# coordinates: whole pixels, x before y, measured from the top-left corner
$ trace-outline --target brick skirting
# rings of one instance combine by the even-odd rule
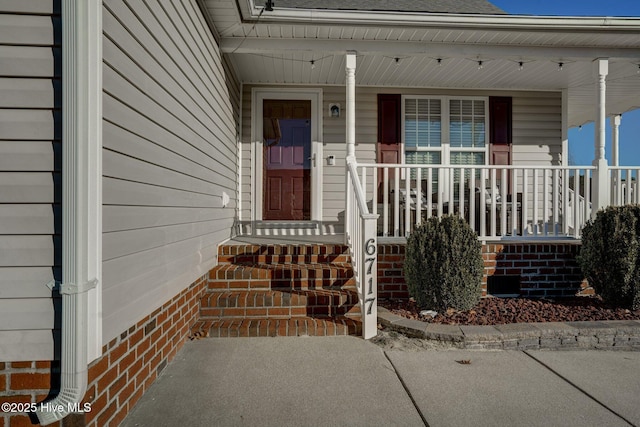
[[[87,391],[83,401],[90,404],[90,412],[71,414],[60,422],[50,425],[59,427],[70,426],[90,426],[95,427],[118,426],[165,367],[173,358],[185,342],[199,314],[199,302],[206,285],[208,274],[197,280],[179,294],[128,329],[102,348],[103,355],[89,366]],[[60,363],[56,361],[0,362],[0,402],[40,403],[50,395],[58,394]],[[32,425],[26,413],[0,413],[0,427],[19,427]]]
[[[582,276],[576,257],[580,249],[580,243],[576,242],[545,244],[535,243],[517,243],[493,243],[483,244],[482,251],[485,267],[482,282],[483,296],[486,296],[488,277],[510,277],[519,279],[521,295],[535,297],[549,297],[572,296],[578,294],[589,294],[591,290]],[[384,299],[409,298],[403,271],[406,244],[391,244],[383,243],[378,245],[378,297]]]

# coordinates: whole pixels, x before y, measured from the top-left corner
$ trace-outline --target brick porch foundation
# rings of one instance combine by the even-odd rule
[[[506,277],[519,281],[521,295],[533,297],[556,297],[588,294],[592,292],[583,276],[575,258],[580,249],[580,242],[575,242],[546,244],[534,243],[517,243],[483,243],[482,252],[485,267],[482,281],[483,297],[487,295],[487,283],[490,277]],[[405,281],[403,268],[406,244],[378,244],[378,298],[387,299],[408,298],[409,296]]]

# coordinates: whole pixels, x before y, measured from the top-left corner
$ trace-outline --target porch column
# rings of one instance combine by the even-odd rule
[[[621,115],[618,114],[611,117],[612,141],[612,166],[619,166],[619,128],[621,121]],[[622,204],[622,185],[621,181],[622,175],[622,170],[616,170],[611,173],[612,178],[610,187],[612,204],[617,205]]]
[[[595,134],[595,153],[593,165],[596,167],[593,178],[593,202],[592,217],[595,217],[597,211],[605,207],[609,204],[608,173],[608,165],[605,156],[605,136],[606,114],[606,77],[608,74],[608,59],[597,59],[594,63],[594,71],[597,78],[596,93],[596,111]]]
[[[346,54],[346,134],[347,158],[351,158],[355,159],[355,81],[356,59],[356,53],[351,51]]]
[[[621,114],[616,115],[611,117],[612,141],[612,166],[619,166],[619,127],[621,123]]]
[[[562,144],[562,157],[560,162],[562,166],[569,166],[569,156],[568,154],[569,150],[568,146],[569,146],[568,130],[569,130],[568,122],[569,108],[569,100],[568,89],[562,89],[562,116],[561,120]]]

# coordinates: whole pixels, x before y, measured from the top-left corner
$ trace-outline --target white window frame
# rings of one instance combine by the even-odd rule
[[[401,120],[402,124],[401,129],[401,154],[402,164],[406,164],[405,123],[406,120],[405,103],[407,99],[437,99],[441,101],[441,142],[440,147],[418,147],[409,151],[440,151],[440,165],[447,166],[451,165],[451,152],[477,152],[484,153],[484,165],[489,165],[489,96],[453,96],[431,95],[412,95],[410,94],[401,96]],[[451,147],[450,134],[450,100],[482,100],[485,104],[485,142],[484,147]]]

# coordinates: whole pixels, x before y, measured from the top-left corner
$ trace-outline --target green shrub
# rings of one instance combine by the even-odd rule
[[[405,265],[405,277],[409,292],[421,307],[444,311],[449,308],[460,310],[469,310],[477,304],[481,297],[481,282],[484,266],[481,251],[481,246],[476,234],[464,220],[455,215],[448,215],[441,218],[432,217],[418,227],[410,236],[407,241]]]
[[[610,207],[597,213],[595,220],[589,221],[583,229],[581,251],[577,259],[584,275],[597,294],[605,301],[620,307],[630,308],[634,310],[640,309],[640,205],[629,205],[618,207]]]

